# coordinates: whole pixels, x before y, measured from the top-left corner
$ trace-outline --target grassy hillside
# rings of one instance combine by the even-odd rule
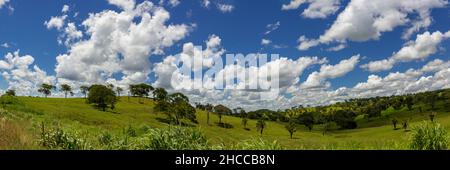
[[[116,135],[122,135],[126,129],[132,128],[136,130],[137,135],[141,135],[146,128],[164,128],[170,126],[165,123],[166,115],[153,111],[154,101],[144,98],[141,103],[135,98],[122,97],[114,111],[103,112],[92,106],[85,103],[85,99],[68,99],[44,98],[18,97],[18,103],[7,105],[1,112],[0,117],[2,121],[0,129],[2,136],[0,136],[0,149],[31,149],[42,148],[35,142],[39,139],[40,127],[43,122],[47,125],[59,126],[65,129],[75,130],[84,138],[92,143],[96,143],[100,134],[107,132]],[[221,119],[234,127],[227,129],[215,125],[219,118],[214,114],[210,114],[210,124],[208,125],[205,111],[197,111],[198,124],[189,124],[198,127],[212,145],[220,145],[231,146],[247,140],[253,140],[260,138],[269,141],[278,141],[285,149],[407,149],[407,143],[410,132],[402,130],[394,130],[390,124],[390,117],[395,116],[401,118],[411,118],[411,126],[428,118],[427,114],[414,111],[388,109],[383,112],[384,116],[375,120],[359,120],[359,128],[351,130],[336,130],[323,136],[321,126],[315,126],[311,132],[299,125],[298,130],[294,135],[294,139],[289,139],[289,135],[282,122],[267,122],[267,126],[262,137],[256,130],[256,121],[249,120],[248,125],[249,131],[243,128],[240,118],[225,116]],[[444,110],[440,110],[436,120],[450,130],[450,114]],[[3,147],[9,143],[16,143],[16,146],[7,148]],[[13,137],[5,135],[11,132]]]

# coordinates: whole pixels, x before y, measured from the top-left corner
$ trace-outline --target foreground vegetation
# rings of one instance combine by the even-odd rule
[[[70,98],[64,99],[54,98],[18,97],[11,95],[4,95],[0,100],[2,107],[0,111],[0,149],[76,149],[137,150],[223,149],[317,149],[330,150],[403,149],[447,149],[449,144],[447,131],[450,127],[450,108],[446,96],[449,90],[432,92],[438,96],[432,105],[420,96],[428,96],[429,93],[410,95],[414,99],[412,105],[408,106],[408,101],[403,99],[401,106],[388,105],[373,117],[364,108],[377,106],[383,108],[379,102],[394,103],[400,96],[355,100],[324,107],[297,107],[281,111],[258,111],[246,113],[242,110],[229,109],[222,105],[214,106],[210,109],[197,105],[196,109],[187,105],[188,99],[181,94],[168,94],[160,89],[144,90],[136,86],[136,94],[143,92],[135,97],[127,96],[90,100],[88,94],[85,98]],[[159,91],[154,99],[147,98],[149,91]],[[104,95],[116,95],[102,87],[96,87],[102,89]]]

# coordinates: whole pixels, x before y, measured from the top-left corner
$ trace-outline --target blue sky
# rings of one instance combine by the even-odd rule
[[[329,30],[342,14],[354,4],[349,0],[328,0],[335,2],[336,9],[324,17],[318,18],[301,15],[303,11],[308,10],[316,0],[306,1],[300,5],[283,10],[283,5],[287,6],[292,0],[255,1],[251,0],[210,0],[210,5],[206,8],[203,0],[179,1],[178,5],[172,5],[168,0],[162,3],[158,0],[153,0],[154,4],[163,8],[170,14],[170,18],[165,24],[172,25],[184,24],[188,25],[195,24],[187,34],[172,44],[164,48],[164,53],[147,55],[152,64],[162,62],[167,56],[181,53],[183,44],[191,42],[196,45],[203,45],[213,35],[220,37],[220,46],[228,53],[276,53],[294,61],[301,57],[313,57],[326,58],[329,62],[308,66],[300,76],[300,82],[292,85],[298,87],[307,80],[309,75],[314,72],[319,72],[321,65],[336,65],[340,62],[356,55],[360,55],[357,64],[343,75],[323,79],[331,86],[320,90],[320,93],[330,93],[342,87],[353,88],[359,84],[368,81],[369,75],[375,75],[381,78],[385,77],[392,73],[405,73],[410,69],[420,70],[424,65],[437,59],[445,62],[449,60],[449,41],[445,37],[436,45],[437,51],[417,59],[404,62],[397,62],[392,69],[372,72],[362,67],[364,64],[389,58],[412,41],[416,41],[416,36],[428,31],[432,33],[439,31],[443,34],[450,30],[450,12],[447,1],[439,0],[423,0],[436,5],[427,7],[418,5],[419,0],[406,0],[412,2],[403,4],[392,4],[393,8],[405,14],[407,21],[392,21],[404,23],[393,25],[390,29],[381,31],[379,37],[361,41],[354,41],[349,39],[326,42],[304,50],[299,50],[299,37],[304,36],[310,39],[316,39]],[[28,67],[32,70],[32,65],[37,65],[49,76],[54,76],[53,81],[59,83],[60,74],[54,69],[57,64],[56,57],[62,54],[70,54],[69,50],[75,43],[68,45],[58,43],[58,39],[69,22],[74,23],[84,36],[74,41],[90,40],[90,35],[86,34],[86,29],[81,24],[92,14],[108,10],[119,12],[124,10],[120,6],[105,0],[86,1],[52,0],[42,0],[33,3],[23,0],[9,0],[0,7],[0,45],[0,57],[20,50],[19,56],[30,55],[34,58],[34,63]],[[420,10],[429,12],[431,23],[417,30],[408,38],[401,38],[405,31],[413,26],[414,21],[420,21]],[[61,30],[54,28],[49,29],[44,23],[53,17],[67,15],[65,22]],[[0,88],[5,89],[15,85],[4,77],[0,81]],[[293,106],[301,101],[310,104],[323,104],[323,101],[299,99],[295,102],[291,100]],[[147,83],[154,83],[157,78],[155,70],[148,72]],[[345,43],[346,48],[338,51],[330,51],[326,49]],[[266,35],[268,25],[279,23],[278,28]],[[434,76],[437,72],[425,72],[414,79],[417,80],[423,77]],[[221,11],[219,5],[233,6],[231,11]],[[262,39],[271,40],[270,45],[261,44]],[[69,6],[69,11],[65,13],[61,11],[64,5]],[[124,73],[119,72],[112,77],[119,79]],[[297,89],[297,90],[314,93],[318,90]],[[431,90],[426,88],[419,88],[418,91]],[[136,17],[133,21],[139,23],[140,18]],[[193,98],[207,98],[204,96],[193,96]],[[379,95],[391,95],[387,91]],[[449,86],[442,85],[435,88],[444,88]],[[136,4],[141,4],[143,0],[137,0]],[[291,96],[296,94],[286,94],[280,96]],[[449,69],[445,67],[439,71]],[[391,9],[386,5],[385,9]],[[217,103],[225,101],[221,99]],[[7,72],[11,70],[1,70]]]

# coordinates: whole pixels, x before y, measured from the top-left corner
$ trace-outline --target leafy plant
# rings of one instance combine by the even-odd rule
[[[242,142],[234,146],[232,146],[232,149],[239,150],[283,150],[284,148],[276,141],[272,141],[272,142],[261,139],[263,138],[259,138],[257,139],[253,139],[245,141]]]
[[[191,128],[175,127],[170,127],[167,129],[150,129],[148,133],[143,136],[139,141],[139,149],[150,150],[202,150],[209,149],[208,142],[206,138],[199,130]]]
[[[46,129],[45,125],[46,124],[42,123],[41,128],[41,134],[40,139],[39,141],[41,145],[50,149],[74,150],[87,150],[92,149],[91,145],[85,140],[79,136],[77,132],[75,132],[71,133],[64,130],[61,127],[57,126],[56,128],[52,128]]]
[[[413,130],[410,146],[411,149],[418,150],[444,150],[448,148],[448,144],[449,144],[447,131],[444,127],[437,123],[429,122],[424,122],[419,125],[414,127]]]

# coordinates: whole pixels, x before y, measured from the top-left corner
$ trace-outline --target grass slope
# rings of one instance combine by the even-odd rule
[[[360,128],[352,130],[344,130],[334,131],[323,136],[320,126],[316,126],[310,133],[305,127],[299,126],[297,131],[294,135],[294,139],[289,139],[289,134],[284,127],[284,124],[279,122],[267,122],[267,126],[262,136],[256,131],[256,121],[249,119],[247,127],[251,130],[245,130],[242,125],[240,118],[225,116],[221,119],[224,123],[232,124],[233,128],[227,129],[217,126],[218,118],[215,114],[210,114],[210,125],[207,124],[206,112],[198,111],[197,115],[198,125],[197,125],[210,141],[213,144],[233,145],[243,141],[263,137],[261,138],[272,141],[275,140],[287,149],[407,149],[407,143],[410,133],[403,130],[394,130],[390,124],[391,117],[395,117],[400,120],[405,119],[411,119],[410,127],[423,120],[427,119],[427,114],[414,111],[388,109],[383,114],[384,116],[375,120],[363,120],[359,121]],[[141,99],[142,103],[139,102],[137,98],[122,97],[115,110],[107,112],[102,112],[92,106],[85,103],[85,99],[77,98],[73,99],[41,98],[19,97],[20,104],[10,105],[6,107],[7,112],[3,110],[0,117],[6,117],[20,123],[28,132],[22,132],[27,140],[31,136],[37,139],[39,133],[37,130],[41,122],[52,123],[68,129],[75,129],[81,132],[88,139],[96,141],[100,133],[107,132],[114,134],[119,134],[123,133],[124,129],[131,126],[136,129],[141,129],[146,127],[155,128],[163,128],[169,126],[164,122],[166,115],[153,111],[154,101],[147,99]],[[450,130],[450,113],[444,109],[449,106],[441,106],[444,110],[439,110],[436,120]],[[22,126],[19,130],[23,130]],[[23,148],[28,149],[28,146]]]

